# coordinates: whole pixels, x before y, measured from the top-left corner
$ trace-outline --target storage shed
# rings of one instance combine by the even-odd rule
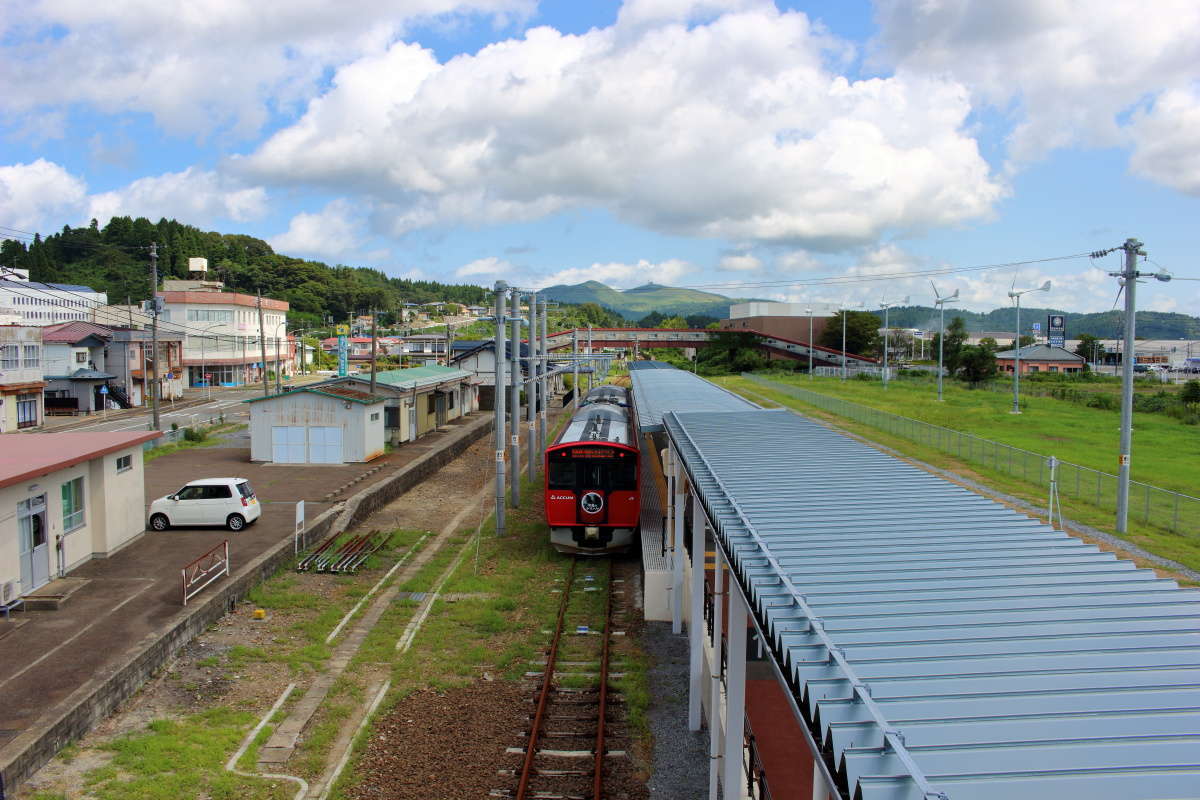
[[[334,464],[369,461],[384,454],[384,398],[344,386],[318,385],[299,388],[279,394],[246,400],[250,407],[251,461],[285,464]]]

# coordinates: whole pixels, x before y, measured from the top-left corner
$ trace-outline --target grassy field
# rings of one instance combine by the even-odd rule
[[[743,378],[717,378],[719,383],[767,406],[781,406],[795,409],[812,418],[823,420],[904,454],[1041,507],[1046,503],[1045,487],[982,463],[957,457],[933,446],[925,445],[818,409],[796,398]],[[1194,570],[1200,570],[1200,526],[1188,523],[1174,533],[1155,526],[1142,524],[1136,513],[1136,507],[1133,503],[1126,540],[1152,553],[1178,562]],[[779,380],[832,395],[836,393],[860,403],[915,418],[922,418],[914,406],[936,406],[932,399],[909,398],[909,406],[894,401],[904,393],[892,385],[884,404],[865,402],[861,398],[884,394],[879,386],[856,381],[841,382],[836,379],[814,379],[810,388],[808,378],[802,376]],[[990,414],[984,410],[968,408],[972,399],[987,402],[989,393],[973,393],[953,387],[963,395],[953,398],[947,384],[946,406],[961,408],[952,425],[934,408],[938,424],[1004,441],[995,429],[966,427],[972,422],[979,426],[986,425]],[[1064,513],[1068,518],[1112,534],[1114,522],[1113,512],[1064,493],[1061,499]],[[992,410],[990,415],[1003,416],[1002,424],[1014,420],[1024,420],[1033,414],[1012,415]],[[1069,411],[1103,413],[1054,400]],[[1200,467],[1194,457],[1184,469],[1194,477]],[[1192,438],[1200,434],[1195,428],[1173,423]],[[1087,446],[1078,440],[1074,445],[1081,449]],[[780,376],[768,376],[773,381]]]
[[[1105,472],[1117,473],[1120,413],[1091,408],[1049,397],[1022,397],[1022,415],[1011,414],[1012,395],[970,390],[956,381],[944,381],[944,403],[937,403],[935,383],[894,381],[885,392],[880,382],[783,375],[769,378],[881,410],[968,433]],[[1194,495],[1200,494],[1200,429],[1162,415],[1135,413],[1131,471],[1132,479],[1168,489]]]

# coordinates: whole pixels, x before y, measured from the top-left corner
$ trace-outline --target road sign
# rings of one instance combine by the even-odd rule
[[[1040,332],[1041,328],[1041,324],[1039,323],[1033,323],[1032,326],[1033,331],[1038,332]]]
[[[106,385],[102,385],[99,390],[100,394],[105,395],[109,394],[109,390]]]
[[[170,380],[174,378],[173,373],[169,372],[165,375],[165,379]]]
[[[338,336],[346,336],[350,334],[350,326],[346,324],[340,324],[335,326],[335,331]]]

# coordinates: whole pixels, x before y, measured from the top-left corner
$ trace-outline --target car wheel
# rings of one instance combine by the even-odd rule
[[[230,531],[239,531],[245,528],[246,522],[243,516],[239,514],[231,514],[227,519],[227,526]]]
[[[150,529],[157,531],[162,531],[167,530],[170,526],[168,518],[162,514],[154,514],[150,519]]]

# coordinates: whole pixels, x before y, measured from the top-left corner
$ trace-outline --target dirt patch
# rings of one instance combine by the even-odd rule
[[[479,681],[467,686],[442,691],[420,690],[405,697],[375,723],[374,732],[354,771],[358,779],[346,795],[357,800],[429,800],[433,798],[460,798],[487,797],[490,790],[501,784],[497,771],[511,766],[511,759],[496,742],[508,741],[524,726],[531,709],[528,691],[516,683]]]

